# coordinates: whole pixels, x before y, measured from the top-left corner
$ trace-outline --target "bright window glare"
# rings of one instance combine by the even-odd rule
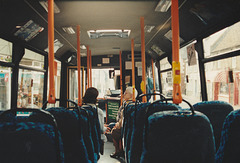
[[[109,70],[112,70],[110,69],[93,69],[92,72],[92,86],[98,89],[99,93],[99,98],[103,98],[106,94],[108,89],[112,90],[115,90],[114,81],[114,79],[110,79],[109,76]]]

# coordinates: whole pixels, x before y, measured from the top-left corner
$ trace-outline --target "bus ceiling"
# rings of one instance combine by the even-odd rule
[[[131,52],[131,39],[134,39],[134,51],[141,51],[140,23],[139,21],[140,17],[144,17],[145,23],[145,46],[146,56],[151,56],[155,61],[167,56],[171,56],[172,48],[171,12],[168,7],[164,13],[159,5],[162,0],[137,1],[133,0],[127,1],[85,1],[77,0],[73,1],[65,0],[55,0],[55,6],[54,29],[55,33],[54,44],[54,51],[56,59],[63,59],[76,60],[76,57],[69,58],[72,54],[76,54],[77,50],[76,27],[79,23],[81,27],[81,56],[86,59],[87,47],[88,45],[93,57],[98,56],[118,55],[120,50],[123,52]],[[33,47],[37,50],[45,54],[48,52],[47,11],[44,1],[21,0],[17,1],[10,0],[0,1],[0,18],[1,22],[0,31],[0,37],[13,42],[17,41],[29,47]],[[240,4],[239,0],[220,1],[216,0],[179,0],[179,16],[180,36],[179,40],[181,47],[192,41],[204,38],[240,20]]]

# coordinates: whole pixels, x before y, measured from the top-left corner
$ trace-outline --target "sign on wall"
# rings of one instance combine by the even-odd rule
[[[116,121],[117,114],[120,106],[120,100],[116,100],[108,99],[107,102],[107,123],[114,122]]]

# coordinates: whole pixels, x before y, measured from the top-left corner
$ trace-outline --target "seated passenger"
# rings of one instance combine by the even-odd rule
[[[131,101],[132,101],[133,93],[133,88],[131,87],[127,87],[125,91],[123,97],[123,105],[119,107],[118,113],[116,119],[117,122],[116,123],[112,130],[112,135],[113,143],[115,148],[115,152],[110,155],[110,157],[115,158],[119,157],[124,156],[124,153],[121,138],[122,140],[122,135],[121,135],[123,124],[123,111],[125,106]],[[137,94],[137,91],[135,88],[135,98]]]
[[[83,98],[83,105],[84,103],[83,108],[85,104],[86,105],[89,105],[95,107],[93,108],[97,108],[98,117],[100,126],[101,134],[101,140],[105,143],[107,140],[107,138],[105,134],[104,134],[107,129],[108,128],[104,126],[104,114],[102,110],[100,108],[96,107],[97,99],[99,93],[97,89],[93,87],[91,87],[87,89]]]

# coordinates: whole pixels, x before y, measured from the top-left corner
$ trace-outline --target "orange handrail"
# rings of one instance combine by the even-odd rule
[[[180,48],[179,41],[179,17],[178,4],[178,0],[172,0],[171,11],[172,20],[171,18],[172,24],[172,63],[173,81],[173,103],[178,104],[182,102],[181,87],[180,85],[181,81],[180,71],[179,52],[179,46]]]
[[[144,95],[145,93],[146,95],[146,83],[145,68],[145,40],[144,25],[144,17],[142,17],[140,18],[141,32],[141,50],[142,66],[142,87],[140,87],[144,90],[142,90]],[[142,100],[143,102],[147,102],[146,96],[144,96]]]
[[[89,72],[90,76],[90,87],[92,87],[92,60],[91,49],[90,52],[90,56],[89,54],[90,59],[89,57],[90,69],[90,74]]]
[[[89,46],[87,46],[87,87],[88,89],[90,85],[90,81],[89,68]]]
[[[121,99],[120,103],[121,101],[120,105],[122,105],[123,100],[123,96],[122,83],[122,55],[121,57],[122,53],[123,52],[119,51],[119,57],[120,71],[120,85],[121,95]]]
[[[131,50],[132,64],[132,80],[133,94],[132,101],[135,102],[135,68],[134,53],[134,41],[132,38],[131,43]]]
[[[53,6],[54,4],[54,0],[48,0],[48,42],[49,52],[48,56],[49,60],[49,92],[48,103],[55,104],[56,101],[55,96],[55,90],[54,73],[54,39],[54,10]]]
[[[78,76],[78,106],[81,106],[82,105],[81,90],[81,77],[80,79],[81,75],[81,62],[80,47],[80,25],[77,25],[77,60]]]
[[[153,82],[153,92],[154,94],[156,90],[155,79],[154,66],[153,59],[151,59],[152,66],[152,70]],[[154,95],[154,100],[156,100],[156,95]]]

